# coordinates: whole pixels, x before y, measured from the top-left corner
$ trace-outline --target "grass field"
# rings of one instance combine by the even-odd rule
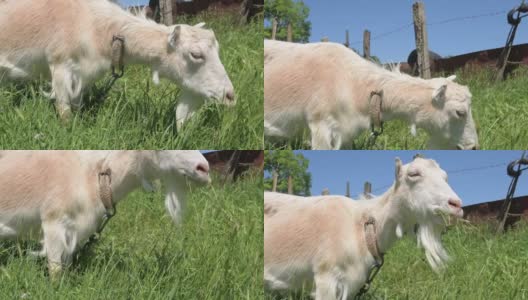
[[[193,24],[203,20],[207,23],[207,27],[213,29],[220,45],[220,56],[234,86],[237,99],[236,107],[229,108],[213,104],[203,108],[180,132],[176,131],[174,110],[179,90],[177,86],[167,81],[158,86],[152,86],[150,70],[146,67],[127,66],[124,77],[117,82],[106,97],[91,96],[83,100],[86,104],[80,113],[75,114],[70,124],[64,125],[57,117],[53,104],[39,92],[40,88],[49,91],[47,82],[35,82],[28,84],[0,84],[0,148],[9,149],[261,149],[263,141],[263,59],[262,20],[255,20],[252,24],[245,26],[238,26],[238,19],[227,16],[218,17],[204,15],[189,19],[178,19],[177,22]],[[107,78],[97,84],[100,88]]]
[[[492,229],[485,226],[460,225],[451,229],[443,237],[444,244],[452,259],[446,270],[439,275],[433,272],[427,263],[422,249],[418,249],[414,240],[407,238],[397,242],[385,256],[385,264],[373,283],[370,290],[363,299],[510,299],[528,299],[528,224],[524,223],[516,229],[498,237],[492,234]],[[284,299],[311,299],[306,291],[304,295],[288,296]],[[283,299],[279,297],[273,298],[267,295],[267,299]]]
[[[232,183],[218,184],[222,179],[213,180],[213,185],[193,191],[188,199],[186,215],[180,228],[175,226],[163,207],[164,194],[137,191],[127,197],[118,206],[118,213],[110,222],[99,241],[65,274],[57,285],[53,286],[47,277],[46,261],[35,259],[23,253],[23,249],[34,244],[20,246],[13,242],[0,242],[0,299],[260,299],[264,298],[262,283],[263,242],[262,205],[262,174]]]
[[[497,150],[524,149],[528,148],[528,99],[528,67],[519,67],[505,82],[495,83],[492,70],[482,69],[478,72],[457,72],[457,83],[468,85],[472,94],[472,111],[476,124],[479,137],[479,142],[482,150]],[[407,149],[425,149],[428,137],[424,130],[418,130],[417,137],[412,136],[408,125],[401,121],[386,122],[384,133],[377,140],[374,146],[368,147],[368,132],[355,139],[352,149],[402,150]],[[279,147],[287,149],[310,149],[307,138],[303,141],[297,141],[284,145],[273,145],[266,142],[265,149],[271,149]]]

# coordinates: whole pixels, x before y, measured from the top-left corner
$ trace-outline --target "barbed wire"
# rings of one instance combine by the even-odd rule
[[[503,163],[498,163],[484,166],[468,168],[451,170],[445,170],[448,175],[465,173],[477,171],[488,169],[490,169],[507,166],[510,162],[501,162]],[[394,183],[389,183],[391,184],[386,184],[382,186],[380,186],[372,190],[373,195],[376,192],[382,191],[390,187]],[[352,198],[354,199],[359,198],[364,193],[362,192],[360,193],[355,193],[350,195],[354,195],[357,196]]]
[[[369,40],[376,40],[399,32],[407,29],[413,26],[415,24],[412,22],[408,24],[407,24],[392,30],[374,36]],[[363,42],[363,40],[360,40],[350,43],[350,45],[359,44]]]
[[[508,162],[502,162],[504,163],[499,163],[485,166],[469,168],[453,170],[449,170],[445,171],[450,175],[451,174],[457,174],[476,171],[487,169],[497,168],[499,167],[506,166],[510,163]]]
[[[495,12],[469,16],[456,17],[439,21],[434,22],[426,23],[427,26],[433,26],[446,24],[456,22],[468,20],[472,20],[487,17],[491,17],[500,15],[504,14],[508,12],[508,10],[504,10]],[[405,30],[413,26],[415,22],[412,22],[405,25],[399,27],[395,29],[373,36],[370,40],[376,40]],[[352,45],[361,44],[364,40],[357,40],[349,44]]]
[[[427,26],[432,26],[445,24],[454,22],[477,19],[485,17],[491,17],[499,15],[505,14],[509,11],[507,10],[504,10],[496,12],[483,14],[470,16],[458,17],[448,19],[441,21],[427,23]]]

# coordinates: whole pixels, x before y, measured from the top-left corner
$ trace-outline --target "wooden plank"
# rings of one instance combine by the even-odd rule
[[[277,31],[278,22],[276,18],[273,18],[272,23],[272,30],[271,39],[274,40],[276,39],[276,35]]]
[[[293,194],[293,178],[290,174],[288,177],[288,194]]]
[[[363,193],[365,198],[368,199],[372,198],[371,195],[372,190],[372,186],[370,182],[366,181],[364,184],[364,189]]]
[[[371,55],[370,54],[370,38],[371,34],[369,30],[364,30],[363,39],[363,56],[368,60],[370,60]]]
[[[172,4],[172,0],[160,0],[160,6],[161,22],[166,25],[169,26],[173,25],[173,15]]]
[[[426,26],[425,11],[423,2],[419,1],[413,4],[413,15],[415,35],[416,46],[417,52],[417,60],[420,77],[427,79],[431,78],[431,74],[429,56],[428,44],[428,40]]]

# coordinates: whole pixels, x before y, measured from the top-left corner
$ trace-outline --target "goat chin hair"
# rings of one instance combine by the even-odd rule
[[[417,237],[419,246],[423,247],[425,250],[426,257],[430,265],[435,272],[439,272],[445,267],[445,263],[447,263],[450,259],[441,242],[441,235],[443,227],[438,224],[435,224],[423,222],[418,227]]]
[[[176,225],[180,224],[182,219],[184,204],[185,199],[184,198],[185,191],[182,189],[185,187],[179,187],[175,185],[166,185],[166,189],[165,205],[168,212]]]

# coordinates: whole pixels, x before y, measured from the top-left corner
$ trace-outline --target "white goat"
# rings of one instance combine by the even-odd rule
[[[403,233],[413,231],[415,223],[419,225],[417,234],[419,243],[425,250],[427,260],[435,271],[441,270],[448,256],[441,244],[441,232],[445,225],[443,215],[462,217],[461,201],[447,182],[447,175],[434,160],[415,158],[411,163],[402,166],[400,159],[396,159],[396,176],[394,183],[385,194],[373,199],[356,201],[340,196],[301,197],[283,194],[265,192],[264,197],[265,212],[264,219],[264,278],[267,289],[272,290],[296,289],[304,283],[315,283],[316,300],[337,299],[339,294],[344,299],[357,293],[366,281],[370,269]]]
[[[64,266],[70,264],[73,254],[90,236],[96,232],[106,217],[111,214],[117,203],[129,193],[142,185],[150,188],[153,180],[161,180],[166,189],[166,208],[175,222],[179,222],[188,187],[186,182],[209,183],[209,164],[198,151],[2,151],[0,161],[0,239],[32,238],[43,233],[41,256],[47,256],[49,272],[52,278],[56,278]]]
[[[428,147],[432,149],[473,149],[478,147],[478,139],[471,111],[471,95],[468,88],[454,82],[455,76],[425,80],[397,72],[392,72],[364,59],[343,45],[332,43],[298,44],[266,40],[264,44],[265,92],[264,110],[265,118],[265,135],[269,140],[301,139],[304,132],[310,132],[312,149],[339,149],[363,131],[393,119],[402,119],[411,125],[411,132],[415,135],[416,127],[423,128],[430,136]],[[382,93],[381,101],[371,97],[372,93]]]
[[[112,61],[122,60],[124,64],[142,64],[150,66],[153,72],[153,79],[156,84],[160,75],[178,83],[182,89],[182,98],[178,103],[176,109],[176,118],[178,128],[188,118],[206,101],[210,100],[222,102],[229,105],[234,104],[234,92],[232,84],[219,57],[219,45],[212,30],[203,29],[203,23],[193,26],[179,24],[168,27],[140,17],[134,16],[110,1],[92,0],[10,0],[0,2],[0,74],[0,78],[17,79],[31,79],[41,75],[50,76],[52,80],[52,97],[56,98],[56,108],[61,118],[68,119],[71,114],[71,107],[78,108],[82,103],[82,91],[112,67]]]

